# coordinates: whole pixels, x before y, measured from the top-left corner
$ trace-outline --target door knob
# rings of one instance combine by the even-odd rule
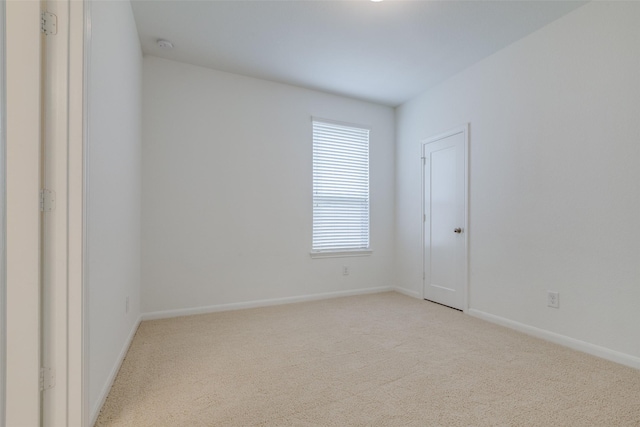
[[[462,231],[462,229],[460,228],[456,228],[455,227],[454,232],[460,234]]]

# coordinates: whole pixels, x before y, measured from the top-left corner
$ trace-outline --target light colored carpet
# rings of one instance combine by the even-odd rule
[[[640,372],[503,328],[429,302],[392,292],[272,307],[142,322],[96,425],[101,426],[553,426],[640,426]]]

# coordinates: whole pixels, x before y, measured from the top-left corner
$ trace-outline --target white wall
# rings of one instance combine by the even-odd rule
[[[391,108],[300,88],[212,70],[146,56],[143,68],[143,283],[142,290],[143,312],[176,310],[391,286],[393,261],[394,147],[394,112]],[[374,255],[366,257],[310,259],[312,218],[311,165],[311,116],[371,126],[370,154],[371,196],[371,242]],[[349,276],[342,276],[342,265],[352,268]]]
[[[100,407],[120,363],[122,352],[126,351],[131,333],[137,325],[140,313],[141,158],[141,77],[142,57],[136,28],[129,2],[113,1],[91,1],[91,34],[89,88],[89,125],[87,175],[87,279],[90,303],[89,310],[90,347],[89,364],[89,401],[92,417]],[[130,312],[125,314],[125,300],[130,297]]]
[[[420,139],[470,122],[470,305],[471,309],[626,354],[636,365],[640,359],[640,309],[640,129],[640,4],[628,2],[592,2],[486,59],[397,109],[396,206],[398,286],[421,295]],[[560,291],[560,309],[546,307],[546,290]]]

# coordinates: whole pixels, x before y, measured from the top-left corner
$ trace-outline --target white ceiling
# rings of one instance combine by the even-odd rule
[[[584,1],[419,1],[387,0],[379,3],[363,0],[319,1],[241,1],[133,0],[133,9],[144,54],[151,55],[233,73],[301,86],[389,105],[396,106],[491,54],[584,4]],[[170,40],[176,46],[171,50],[162,50],[155,42],[161,38]]]

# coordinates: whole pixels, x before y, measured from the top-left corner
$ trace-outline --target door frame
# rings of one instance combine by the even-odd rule
[[[464,207],[463,236],[464,248],[463,255],[464,259],[463,266],[463,293],[464,299],[462,311],[466,313],[469,308],[469,276],[468,272],[469,268],[469,164],[469,122],[463,125],[435,135],[420,140],[421,148],[421,210],[422,218],[421,222],[422,226],[421,231],[422,255],[422,270],[423,274],[422,283],[422,299],[426,299],[425,290],[427,271],[427,266],[425,261],[426,249],[426,209],[425,209],[427,201],[425,197],[426,181],[426,160],[425,153],[427,145],[436,142],[454,135],[462,133],[464,141],[463,147],[464,151]]]
[[[57,16],[57,34],[48,37],[44,46],[46,53],[44,84],[46,94],[43,98],[44,110],[52,112],[45,117],[46,141],[48,148],[45,152],[45,186],[56,193],[55,209],[45,231],[44,250],[56,255],[44,257],[45,265],[43,279],[49,288],[47,303],[50,326],[43,329],[47,345],[44,349],[43,361],[48,362],[55,371],[55,386],[42,394],[42,426],[88,426],[88,332],[86,302],[88,297],[84,287],[85,237],[85,186],[86,98],[86,46],[90,26],[87,22],[87,5],[91,2],[70,0],[46,0],[46,9]]]

